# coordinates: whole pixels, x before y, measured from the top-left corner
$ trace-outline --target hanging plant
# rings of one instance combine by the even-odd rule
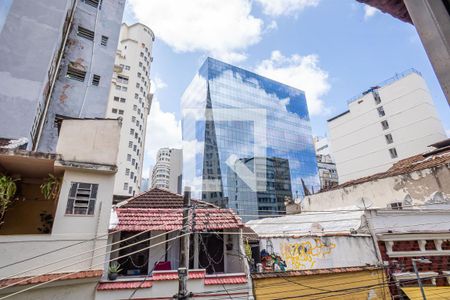
[[[3,220],[8,207],[9,207],[12,202],[14,196],[16,192],[17,188],[15,181],[17,181],[6,175],[1,175],[0,178],[0,226],[3,222]]]
[[[60,190],[61,184],[61,179],[56,177],[52,174],[48,174],[50,175],[40,187],[42,195],[43,193],[44,198],[48,200],[52,200],[56,201],[58,198]]]

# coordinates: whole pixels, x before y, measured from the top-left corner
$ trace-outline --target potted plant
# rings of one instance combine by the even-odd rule
[[[16,180],[11,178],[11,177],[4,175],[0,175],[0,227],[3,222],[5,214],[7,209],[10,205],[15,194],[17,189],[16,183],[15,182]]]
[[[61,179],[56,177],[52,174],[48,174],[49,176],[41,186],[40,187],[42,195],[43,193],[44,198],[48,200],[52,200],[56,201],[58,198],[61,185]]]
[[[115,261],[111,263],[108,269],[108,279],[111,280],[116,280],[118,276],[118,274],[121,270],[120,268],[120,264],[117,262]]]

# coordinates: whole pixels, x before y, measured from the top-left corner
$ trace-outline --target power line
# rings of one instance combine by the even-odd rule
[[[78,273],[80,271],[77,271],[65,274],[64,274],[48,281],[35,285],[32,286],[18,291],[7,295],[0,298],[0,300],[6,299],[13,296],[17,295],[30,290],[58,280],[62,279],[74,274]],[[91,266],[91,268],[94,267],[103,265],[112,261],[115,261],[126,256],[141,252],[141,251],[155,247],[165,243],[182,237],[187,234],[183,234],[178,236],[159,243],[145,247],[143,248],[130,253],[124,254],[126,255],[119,256],[113,259],[110,259],[106,261],[102,261],[102,262]]]

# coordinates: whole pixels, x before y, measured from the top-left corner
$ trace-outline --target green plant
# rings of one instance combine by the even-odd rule
[[[0,225],[3,220],[7,209],[12,202],[12,200],[17,190],[17,186],[16,185],[15,180],[10,177],[5,175],[1,175],[0,178]]]
[[[51,232],[51,230],[53,223],[54,219],[51,213],[49,213],[45,210],[40,213],[40,220],[42,224],[42,226],[38,228],[38,230],[39,232],[47,234]]]
[[[48,174],[49,176],[41,186],[40,185],[41,192],[45,198],[45,199],[49,200],[53,200],[56,201],[59,195],[59,193],[61,185],[61,179],[56,177],[52,174]]]
[[[108,270],[109,273],[118,273],[123,269],[120,269],[120,264],[117,262],[115,261],[111,263]]]

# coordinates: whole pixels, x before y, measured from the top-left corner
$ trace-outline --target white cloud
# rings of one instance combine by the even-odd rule
[[[130,0],[131,7],[137,19],[148,26],[155,32],[156,36],[178,52],[204,51],[215,57],[233,62],[241,61],[246,58],[245,52],[246,48],[259,42],[262,34],[263,21],[251,15],[251,0],[230,0],[222,1],[200,0]]]
[[[364,5],[364,19],[366,20],[375,15],[375,14],[380,11],[374,7],[368,5]]]
[[[157,75],[154,79],[155,89],[162,89],[167,87],[167,84],[158,76]]]
[[[264,14],[269,15],[275,17],[282,15],[294,15],[307,7],[313,7],[319,5],[319,0],[255,0],[262,5]]]
[[[181,122],[177,120],[173,113],[162,111],[157,97],[154,97],[148,118],[146,134],[146,140],[145,151],[150,165],[154,165],[157,152],[159,149],[164,147],[181,148]]]
[[[328,73],[319,67],[319,60],[318,56],[313,54],[305,56],[295,54],[290,57],[286,57],[279,51],[277,50],[272,52],[270,59],[264,60],[256,67],[256,73],[305,91],[309,111],[311,115],[327,114],[328,111],[321,97],[329,91],[330,87],[328,80]]]

